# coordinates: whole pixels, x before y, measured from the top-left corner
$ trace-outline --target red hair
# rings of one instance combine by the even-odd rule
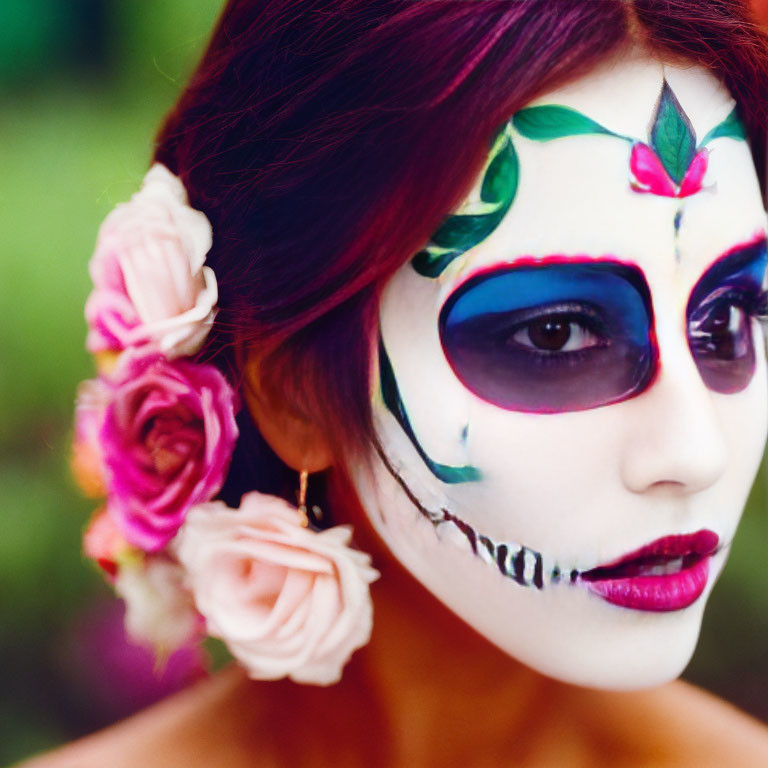
[[[235,370],[231,352],[235,341],[261,350],[269,385],[334,438],[339,453],[363,446],[370,437],[369,358],[379,293],[389,277],[427,241],[444,216],[464,198],[485,159],[488,143],[497,127],[535,96],[583,74],[635,36],[662,55],[703,64],[723,80],[740,104],[760,173],[764,172],[768,63],[768,44],[742,0],[636,0],[632,3],[615,0],[421,0],[230,0],[224,9],[205,55],[159,133],[155,157],[183,179],[193,205],[205,212],[213,226],[214,244],[208,258],[219,280],[221,310],[206,353],[223,367]],[[232,471],[231,499],[254,484],[243,479],[259,468],[238,466],[260,448],[258,435],[246,436]]]

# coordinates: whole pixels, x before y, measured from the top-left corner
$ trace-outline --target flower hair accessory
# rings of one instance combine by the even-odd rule
[[[86,304],[87,347],[97,358],[98,377],[81,384],[77,400],[72,465],[74,477],[87,496],[105,499],[84,533],[84,554],[96,561],[126,604],[126,630],[136,642],[152,646],[160,658],[209,634],[221,639],[253,679],[274,679],[287,676],[298,682],[326,685],[337,682],[350,655],[368,641],[373,624],[369,584],[378,577],[369,556],[350,547],[351,529],[343,525],[320,532],[307,527],[306,515],[280,498],[252,492],[245,495],[238,510],[214,500],[224,484],[238,434],[235,415],[240,404],[236,393],[219,369],[193,359],[212,329],[218,296],[214,271],[204,263],[212,242],[211,226],[203,213],[190,207],[182,182],[160,163],[147,172],[140,191],[109,214],[100,229],[90,271],[95,286]]]

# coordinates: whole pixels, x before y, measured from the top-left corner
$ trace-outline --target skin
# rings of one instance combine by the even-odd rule
[[[626,145],[589,138],[589,153],[568,144],[520,147],[521,161],[552,194],[526,203],[524,187],[501,226],[438,281],[417,276],[407,264],[393,279],[382,302],[382,329],[415,430],[427,450],[447,466],[471,463],[484,471],[482,482],[445,484],[435,478],[395,419],[373,391],[379,437],[388,456],[427,503],[449,499],[477,526],[588,568],[662,535],[709,526],[729,542],[756,469],[766,432],[765,365],[761,354],[751,385],[735,395],[715,394],[704,386],[685,339],[683,318],[690,289],[717,256],[765,224],[755,180],[744,145],[718,148],[724,172],[718,179],[718,198],[691,199],[680,232],[681,259],[675,258],[672,220],[678,201],[626,194]],[[235,667],[119,725],[27,764],[33,768],[194,765],[410,766],[455,765],[478,766],[755,766],[768,764],[768,735],[762,725],[713,697],[679,681],[625,694],[581,688],[568,680],[616,688],[657,683],[677,675],[694,647],[705,599],[675,614],[651,615],[617,609],[578,589],[539,591],[518,586],[471,553],[462,537],[439,536],[375,456],[371,475],[361,466],[331,468],[329,506],[346,511],[360,549],[370,552],[382,576],[372,587],[375,615],[372,641],[353,656],[339,685],[323,689],[286,682],[252,683]],[[641,267],[653,295],[662,367],[652,386],[631,400],[576,413],[526,414],[497,409],[469,395],[440,356],[436,319],[444,298],[475,271],[519,255],[534,253],[620,254]],[[257,357],[244,363],[252,391],[247,406],[277,452],[298,471],[308,451],[320,469],[327,447],[305,420],[259,392]],[[635,117],[647,121],[653,88],[624,88],[647,97]],[[586,86],[587,78],[565,91],[543,97],[563,101]],[[597,196],[599,215],[577,205],[591,195]],[[467,441],[456,439],[469,421]],[[599,99],[581,106],[592,114]]]

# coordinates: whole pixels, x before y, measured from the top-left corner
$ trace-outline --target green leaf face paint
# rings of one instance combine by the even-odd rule
[[[693,158],[696,147],[696,136],[691,123],[665,79],[651,130],[651,145],[669,175],[676,183],[680,184]]]
[[[519,162],[512,140],[508,124],[505,124],[494,142],[484,174],[480,194],[480,205],[472,205],[480,211],[471,213],[459,213],[449,216],[433,235],[428,246],[413,258],[412,264],[417,273],[426,277],[437,277],[454,260],[484,240],[495,230],[510,208],[516,195],[519,181]]]
[[[525,108],[516,113],[512,118],[514,127],[526,138],[538,141],[548,141],[569,136],[604,134],[612,136],[618,135],[593,120],[573,109],[557,105],[544,105]]]
[[[686,198],[701,191],[709,160],[706,145],[717,138],[746,139],[745,130],[735,107],[723,121],[709,131],[698,146],[694,128],[669,83],[664,78],[653,116],[648,142],[610,129],[572,107],[555,104],[536,105],[519,110],[499,132],[493,144],[482,178],[479,201],[467,205],[466,209],[447,217],[431,238],[427,246],[412,258],[413,269],[423,277],[436,278],[455,260],[490,237],[510,210],[517,194],[521,169],[511,127],[525,139],[542,143],[581,136],[600,136],[622,140],[628,144],[629,185],[633,191],[667,197]]]
[[[738,140],[746,140],[746,129],[738,114],[738,109],[735,107],[724,120],[706,134],[701,144],[705,145],[717,138],[730,138]]]

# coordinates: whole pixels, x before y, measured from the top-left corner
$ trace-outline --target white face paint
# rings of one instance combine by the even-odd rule
[[[521,113],[506,130],[519,162],[519,184],[512,204],[489,234],[452,260],[434,245],[422,258],[421,273],[409,262],[389,281],[380,308],[381,337],[392,374],[373,394],[375,424],[381,448],[373,473],[353,467],[357,489],[374,527],[399,560],[446,605],[499,647],[540,672],[578,684],[621,689],[654,685],[679,675],[694,650],[707,597],[724,563],[767,438],[766,373],[761,332],[754,316],[765,265],[765,215],[749,150],[729,116],[734,102],[714,77],[699,67],[676,68],[647,58],[627,58],[536,100],[535,105],[562,105],[581,114],[561,110]],[[494,196],[479,185],[457,213],[494,213]],[[481,317],[457,354],[451,347],[451,322],[463,323],[474,312]],[[497,290],[468,294],[468,286],[488,285],[487,276],[502,276]],[[583,577],[598,566],[612,565],[629,555],[631,564]],[[612,359],[622,332],[631,343]],[[491,342],[477,329],[494,328]],[[619,360],[629,369],[614,377]]]

